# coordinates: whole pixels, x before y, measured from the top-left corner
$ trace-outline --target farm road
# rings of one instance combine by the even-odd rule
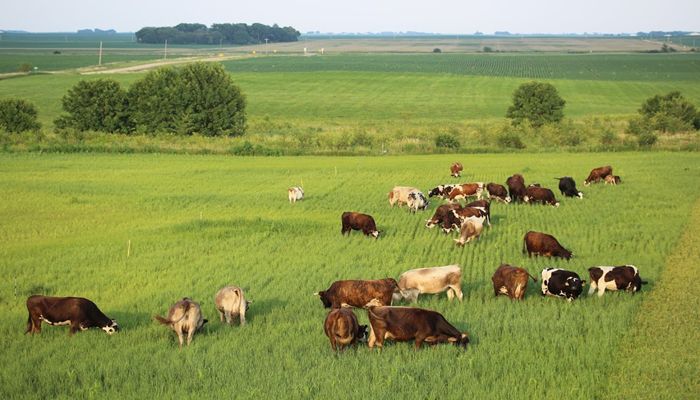
[[[147,71],[153,69],[159,68],[163,66],[185,64],[195,62],[212,62],[225,61],[240,58],[245,58],[248,56],[234,55],[230,55],[226,56],[215,56],[179,58],[170,60],[164,60],[142,64],[114,68],[96,67],[92,67],[79,70],[81,75],[105,74],[124,73],[131,73]]]

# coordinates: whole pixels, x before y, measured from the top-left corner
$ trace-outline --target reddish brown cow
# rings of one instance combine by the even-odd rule
[[[467,204],[465,207],[469,207],[478,209],[483,211],[486,215],[486,223],[489,227],[491,226],[490,219],[490,201],[488,200],[480,199]]]
[[[397,299],[401,297],[400,291],[396,280],[392,278],[386,278],[378,280],[344,280],[334,282],[327,290],[316,293],[320,298],[325,308],[339,308],[344,304],[351,306],[360,308],[364,306],[374,299],[377,299],[383,305],[391,305],[392,299],[395,295]]]
[[[613,171],[612,167],[608,165],[608,166],[599,167],[592,170],[589,175],[587,179],[583,182],[586,187],[592,183],[597,183],[602,180],[608,175],[612,175]]]
[[[548,204],[558,208],[559,202],[557,201],[553,192],[549,189],[536,186],[531,186],[526,189],[525,194],[523,198],[524,202],[529,203],[537,203]]]
[[[486,185],[486,189],[489,195],[489,198],[506,203],[510,203],[511,198],[508,194],[508,192],[504,186],[496,183],[491,182]]]
[[[453,163],[450,168],[451,176],[456,177],[460,177],[463,170],[463,167],[461,163],[457,162]]]
[[[459,222],[455,216],[452,212],[454,210],[458,210],[462,208],[461,204],[455,203],[451,204],[445,204],[438,207],[435,212],[432,218],[426,221],[426,227],[431,228],[439,224],[444,228],[442,229],[448,232],[455,224],[459,225]]]
[[[530,257],[532,254],[550,257],[560,257],[569,260],[574,254],[565,248],[551,235],[540,232],[528,231],[524,237],[524,242],[523,253],[527,252]]]
[[[352,230],[360,230],[367,236],[371,236],[376,239],[379,234],[374,219],[370,215],[354,212],[344,212],[341,217],[342,226],[341,231],[343,235],[350,232]]]
[[[518,201],[522,201],[526,190],[523,176],[519,174],[515,174],[507,179],[506,184],[509,189],[509,193],[511,198],[514,202]]]
[[[484,185],[482,182],[477,182],[475,183],[471,183],[463,184],[455,186],[449,194],[448,199],[452,202],[469,197],[475,197],[479,200],[483,191]]]
[[[453,343],[458,346],[465,347],[469,342],[468,333],[459,331],[452,325],[439,313],[434,311],[410,307],[389,307],[372,305],[368,307],[368,312],[371,328],[368,344],[371,349],[376,345],[381,349],[385,339],[392,339],[398,341],[414,341],[416,351],[420,348],[423,343],[435,344],[442,343]]]
[[[37,295],[29,297],[26,302],[28,313],[27,327],[25,333],[40,333],[42,321],[50,325],[70,325],[69,335],[72,335],[79,331],[86,330],[92,327],[99,327],[107,333],[111,335],[119,330],[117,322],[108,317],[91,301],[87,299],[78,297],[52,297]]]
[[[345,346],[358,344],[357,342],[367,337],[367,325],[359,325],[357,318],[353,312],[346,308],[340,308],[330,311],[326,318],[324,325],[324,332],[329,339],[331,346],[334,351],[343,350]]]
[[[528,277],[532,278],[536,283],[537,279],[526,270],[522,268],[513,266],[506,264],[501,264],[492,277],[495,297],[501,294],[509,296],[512,299],[522,300],[525,294],[528,282]]]

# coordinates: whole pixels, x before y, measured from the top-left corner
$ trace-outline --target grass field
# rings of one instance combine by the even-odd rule
[[[1,330],[5,350],[0,353],[0,398],[106,397],[186,397],[196,393],[210,397],[365,398],[542,398],[592,399],[619,397],[619,380],[607,380],[611,373],[640,388],[642,398],[697,398],[697,378],[687,377],[688,385],[665,385],[648,371],[619,369],[625,365],[672,366],[665,353],[629,348],[631,335],[637,343],[677,347],[697,361],[698,341],[665,341],[666,323],[654,317],[644,329],[636,329],[649,310],[659,316],[672,298],[655,294],[674,292],[683,284],[667,275],[696,268],[698,252],[682,252],[691,257],[679,266],[672,257],[680,246],[697,245],[696,229],[679,240],[687,226],[698,225],[700,157],[691,153],[622,153],[606,154],[471,155],[352,158],[249,158],[149,155],[0,155],[0,211],[0,263],[5,279],[0,280]],[[334,356],[321,328],[326,311],[312,294],[338,279],[395,277],[409,268],[460,263],[463,268],[464,303],[448,304],[444,295],[422,297],[417,305],[439,311],[460,330],[469,330],[472,340],[466,352],[446,345],[414,352],[410,344],[389,345],[380,354],[364,348]],[[438,204],[417,215],[387,205],[386,194],[394,184],[413,184],[425,190],[448,180],[446,167],[457,158],[467,166],[463,180],[504,181],[511,173],[522,172],[527,181],[554,187],[554,176],[571,175],[580,183],[592,167],[611,163],[625,183],[616,187],[599,185],[584,189],[584,199],[563,199],[561,208],[496,204],[492,210],[494,225],[475,243],[460,249],[449,238],[422,225]],[[573,303],[541,297],[532,282],[523,303],[493,297],[489,276],[502,261],[538,272],[545,266],[560,266],[584,274],[589,266],[634,263],[649,282],[640,294],[608,293],[601,299],[585,297]],[[28,294],[80,295],[94,300],[106,314],[118,320],[123,331],[111,337],[95,330],[68,337],[66,328],[46,327],[39,337],[24,336]],[[178,351],[175,336],[150,318],[154,314],[164,314],[171,303],[184,295],[200,301],[209,323],[189,348]],[[253,302],[246,327],[225,327],[216,321],[212,298],[217,289],[226,284],[242,285]],[[523,234],[530,229],[551,232],[576,254],[571,262],[526,258],[521,252]],[[346,209],[373,213],[384,235],[376,242],[359,234],[341,238],[339,216]],[[294,206],[287,204],[285,188],[303,182],[308,198]],[[687,315],[673,319],[674,328],[697,334],[697,318]],[[360,321],[366,323],[366,312],[356,311]]]

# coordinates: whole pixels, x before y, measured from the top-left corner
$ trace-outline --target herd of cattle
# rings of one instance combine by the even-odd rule
[[[334,282],[328,289],[316,293],[325,308],[331,308],[324,322],[324,330],[334,351],[367,339],[369,348],[382,347],[385,339],[414,342],[417,350],[423,344],[452,343],[459,346],[467,346],[470,336],[451,325],[439,312],[413,307],[400,307],[391,305],[400,301],[416,302],[420,294],[436,294],[446,292],[449,301],[456,298],[462,301],[462,271],[458,264],[439,267],[411,269],[400,275],[398,281],[392,278],[376,280],[343,280]],[[484,224],[490,226],[490,201],[537,203],[559,206],[552,191],[537,184],[526,186],[522,175],[516,174],[506,180],[507,187],[496,183],[441,184],[429,191],[428,197],[444,198],[448,203],[439,206],[432,217],[426,221],[426,227],[431,228],[439,225],[446,234],[455,230],[460,233],[457,244],[462,246],[481,235]],[[118,322],[106,316],[91,300],[78,297],[53,297],[34,295],[27,299],[28,319],[26,333],[40,333],[42,322],[52,325],[70,325],[69,334],[97,326],[109,334],[119,331]],[[639,291],[644,283],[634,265],[600,266],[589,268],[589,296],[597,290],[600,297],[607,290]],[[188,298],[184,298],[170,307],[167,317],[153,316],[157,321],[171,328],[177,335],[180,347],[186,342],[190,344],[195,333],[208,321],[203,318],[200,305]],[[541,294],[573,300],[579,297],[586,282],[575,272],[557,268],[545,268],[541,273]],[[523,268],[502,263],[495,271],[492,277],[494,296],[504,295],[517,300],[523,299],[530,279],[536,282],[537,278]],[[228,285],[217,292],[214,299],[221,321],[230,324],[236,319],[245,325],[245,314],[250,304],[241,288]],[[540,232],[526,232],[523,242],[523,253],[570,259],[574,254],[562,246],[553,236]],[[389,206],[406,205],[413,213],[427,208],[429,201],[418,188],[397,186],[389,194]],[[376,239],[380,233],[372,216],[356,212],[344,212],[341,217],[343,235],[357,229]],[[620,184],[620,177],[612,174],[612,166],[593,169],[583,184],[588,185],[602,181],[612,184]],[[571,177],[557,178],[562,196],[584,198]],[[300,186],[288,189],[290,204],[302,200],[305,194]],[[351,307],[367,310],[370,326],[360,324]],[[455,162],[450,168],[451,176],[459,177],[464,167]],[[462,206],[458,201],[476,197],[475,201]],[[488,199],[481,198],[485,191]]]

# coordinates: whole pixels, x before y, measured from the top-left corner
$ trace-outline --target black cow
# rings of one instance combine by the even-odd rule
[[[574,272],[556,268],[546,268],[542,270],[541,275],[542,282],[541,291],[543,296],[548,295],[566,298],[569,302],[575,299],[580,295],[583,290],[583,285],[586,283],[580,279],[579,275]]]
[[[558,186],[560,191],[562,195],[569,197],[574,197],[583,198],[583,193],[577,190],[575,181],[572,177],[564,176],[566,177],[554,178],[560,181]]]

